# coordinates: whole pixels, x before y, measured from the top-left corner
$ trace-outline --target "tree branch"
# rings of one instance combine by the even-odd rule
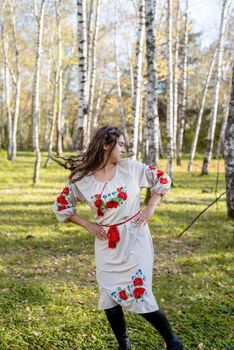
[[[226,194],[226,191],[224,192],[212,202],[194,218],[192,222],[179,234],[179,236],[180,238],[183,234],[184,233],[197,221],[199,217],[215,203],[225,194]]]

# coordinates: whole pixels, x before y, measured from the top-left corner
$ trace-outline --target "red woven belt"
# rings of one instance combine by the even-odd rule
[[[136,214],[124,221],[117,224],[112,225],[108,225],[100,224],[100,226],[107,227],[109,227],[107,234],[108,242],[108,247],[114,249],[112,248],[116,248],[116,243],[120,241],[119,232],[117,226],[119,226],[130,221],[135,217],[142,211],[140,209]]]

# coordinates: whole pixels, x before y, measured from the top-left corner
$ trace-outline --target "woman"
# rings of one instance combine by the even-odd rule
[[[95,248],[96,274],[100,292],[99,309],[105,311],[108,320],[118,342],[119,346],[118,350],[130,350],[130,345],[122,308],[140,314],[155,327],[164,338],[167,345],[167,350],[182,350],[183,346],[179,339],[174,335],[164,313],[159,308],[152,291],[153,244],[147,223],[161,199],[168,192],[170,185],[170,178],[156,167],[145,165],[139,162],[124,158],[125,150],[124,136],[116,126],[107,125],[97,131],[90,143],[80,162],[76,159],[69,158],[63,166],[67,167],[70,162],[72,173],[66,186],[58,197],[54,205],[54,211],[59,221],[67,222],[68,221],[83,227],[91,234],[95,236]],[[75,206],[78,201],[84,201],[90,206],[95,218],[95,222],[91,222],[76,213]],[[140,208],[140,191],[141,187],[149,187],[151,191],[151,197],[147,206],[142,212]]]

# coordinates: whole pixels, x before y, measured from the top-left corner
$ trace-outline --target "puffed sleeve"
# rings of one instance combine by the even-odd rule
[[[171,185],[171,181],[170,177],[156,166],[147,165],[137,161],[134,162],[135,173],[135,177],[137,178],[139,185],[139,187],[143,188],[144,187],[150,188],[151,194],[155,193],[161,195],[165,195],[169,190]]]
[[[53,211],[57,217],[58,221],[64,222],[68,222],[71,216],[75,214],[76,213],[76,209],[75,208],[78,201],[80,201],[75,192],[73,185],[69,180],[66,185],[58,196],[55,202],[53,207]]]

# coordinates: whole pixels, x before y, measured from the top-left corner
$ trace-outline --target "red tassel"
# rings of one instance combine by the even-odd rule
[[[120,238],[118,229],[116,225],[112,225],[114,226],[110,226],[109,231],[108,229],[107,237],[109,241],[108,240],[108,244],[109,248],[114,248],[116,247],[116,243],[120,241]]]

